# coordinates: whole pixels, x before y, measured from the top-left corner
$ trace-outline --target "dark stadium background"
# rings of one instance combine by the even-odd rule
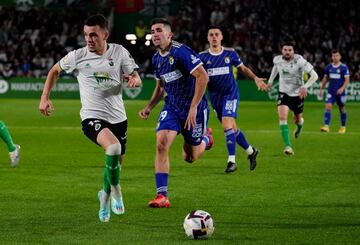
[[[154,17],[167,17],[172,23],[176,41],[185,43],[198,52],[207,48],[206,29],[210,24],[220,25],[224,32],[224,45],[235,48],[246,64],[262,77],[268,77],[271,70],[273,56],[279,53],[279,43],[287,37],[296,41],[296,51],[312,63],[321,78],[326,64],[330,62],[330,51],[335,48],[340,50],[343,62],[347,64],[351,73],[351,81],[360,81],[360,40],[359,35],[360,19],[357,15],[360,11],[360,4],[354,4],[350,1],[307,1],[303,0],[293,1],[269,0],[224,1],[206,0],[190,1],[146,0],[1,0],[0,7],[0,76],[7,78],[15,76],[44,77],[51,66],[69,51],[85,45],[82,36],[83,21],[90,14],[101,13],[110,19],[111,27],[111,35],[109,41],[119,43],[127,47],[138,63],[142,75],[151,74],[150,59],[153,53],[152,47],[144,44],[146,40],[141,32],[149,33],[149,22]],[[124,36],[130,33],[137,34],[136,44],[131,44]]]

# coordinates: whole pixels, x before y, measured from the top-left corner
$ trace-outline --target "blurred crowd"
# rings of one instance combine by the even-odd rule
[[[294,1],[272,0],[235,0],[215,1],[200,0],[196,1],[183,1],[184,5],[172,20],[173,29],[177,40],[186,43],[196,51],[200,51],[208,48],[206,35],[208,25],[218,25],[222,27],[224,38],[224,45],[235,48],[246,65],[252,68],[258,74],[267,78],[271,72],[273,56],[280,54],[280,42],[285,39],[293,39],[296,43],[295,51],[303,56],[314,65],[321,79],[325,66],[329,63],[332,49],[339,49],[342,55],[342,61],[348,65],[351,73],[351,80],[360,81],[360,19],[357,15],[360,11],[360,5],[347,0],[343,1],[325,0],[312,1],[300,0]]]
[[[82,29],[83,17],[87,13],[76,12],[65,8],[57,11],[49,11],[45,9],[31,9],[27,11],[22,11],[12,8],[0,8],[0,75],[6,78],[15,76],[40,77],[44,77],[52,66],[63,56],[69,51],[86,45],[82,35]]]
[[[212,24],[221,26],[224,36],[223,45],[235,48],[246,65],[255,71],[260,76],[267,78],[271,71],[273,57],[281,52],[279,46],[283,39],[293,39],[296,43],[296,52],[303,55],[308,61],[312,63],[321,78],[325,67],[330,61],[331,49],[339,49],[342,55],[342,61],[349,66],[352,81],[360,81],[360,18],[356,17],[360,9],[360,4],[352,4],[347,0],[340,2],[319,0],[315,2],[302,0],[294,1],[266,0],[198,0],[196,1],[180,1],[180,8],[175,16],[168,16],[172,23],[175,40],[185,43],[198,52],[207,48],[207,27]],[[6,77],[19,76],[45,77],[51,66],[69,51],[86,45],[82,35],[82,25],[84,17],[88,14],[78,9],[74,11],[67,8],[51,11],[41,8],[33,8],[25,12],[10,8],[0,8],[0,76]],[[140,66],[142,74],[151,73],[151,57],[154,49],[141,44],[134,46],[124,41],[122,43],[128,48]],[[145,31],[143,22],[139,20],[138,32],[144,35]]]

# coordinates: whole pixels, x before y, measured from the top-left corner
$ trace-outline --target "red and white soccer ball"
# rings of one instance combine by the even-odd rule
[[[213,233],[215,228],[214,226],[214,222],[211,216],[208,212],[201,210],[196,210],[191,212],[185,217],[185,219],[183,225],[185,232],[188,237],[188,238],[195,239],[206,239],[210,237]]]

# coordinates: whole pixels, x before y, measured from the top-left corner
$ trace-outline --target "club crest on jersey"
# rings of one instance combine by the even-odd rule
[[[109,65],[112,66],[114,65],[114,63],[111,57],[108,58],[109,62]]]
[[[225,60],[224,60],[226,64],[229,64],[230,62],[230,58],[229,57],[225,57]]]
[[[171,66],[174,62],[174,58],[171,56],[169,56],[169,62]]]

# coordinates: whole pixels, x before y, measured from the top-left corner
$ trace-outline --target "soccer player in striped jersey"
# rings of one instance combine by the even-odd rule
[[[101,222],[108,222],[110,218],[110,205],[113,212],[118,215],[123,214],[125,210],[120,185],[120,164],[125,153],[127,125],[127,119],[124,105],[121,94],[123,82],[126,81],[128,87],[133,87],[140,86],[142,82],[137,72],[138,67],[129,53],[123,46],[116,44],[106,43],[109,36],[108,23],[104,16],[98,14],[89,17],[85,22],[83,30],[84,35],[87,46],[70,52],[51,68],[47,77],[41,98],[39,107],[39,111],[46,116],[49,116],[53,110],[53,106],[50,98],[50,93],[62,71],[68,73],[75,72],[79,84],[81,104],[80,116],[82,121],[82,130],[87,137],[96,144],[101,146],[105,152],[105,163],[103,185],[103,189],[98,192],[98,196],[100,203],[100,207],[98,215]]]
[[[248,143],[242,131],[237,126],[236,121],[239,98],[238,84],[233,74],[233,66],[237,67],[240,71],[256,83],[258,89],[266,90],[267,86],[263,81],[265,79],[257,77],[249,68],[245,66],[235,50],[232,48],[227,48],[222,46],[223,35],[221,29],[216,26],[209,26],[207,37],[210,47],[208,50],[202,51],[199,55],[209,76],[208,90],[211,103],[217,117],[221,123],[226,139],[226,145],[228,153],[228,159],[227,166],[225,169],[225,173],[230,173],[236,170],[237,168],[235,157],[236,155],[236,144],[239,144],[247,153],[250,164],[250,171],[254,170],[256,166],[256,158],[259,151]]]
[[[152,109],[156,106],[166,93],[164,106],[159,114],[156,138],[155,174],[156,186],[156,197],[148,203],[149,207],[161,208],[170,206],[170,202],[167,196],[168,192],[168,182],[170,161],[169,158],[169,150],[177,134],[181,133],[184,137],[183,150],[183,159],[190,163],[198,159],[203,152],[211,147],[213,143],[211,134],[211,130],[207,130],[208,113],[209,111],[206,99],[204,95],[208,81],[208,76],[197,53],[185,45],[172,40],[173,35],[170,23],[165,19],[160,18],[152,20],[151,31],[152,41],[157,50],[153,57],[152,61],[156,82],[156,86],[149,102],[143,109],[139,111],[139,116],[144,119],[148,118]]]
[[[318,76],[313,67],[313,66],[300,55],[294,53],[294,43],[290,41],[285,41],[282,45],[282,55],[275,56],[273,59],[273,66],[270,77],[268,81],[268,89],[270,89],[275,78],[279,73],[279,91],[277,105],[280,129],[283,141],[285,145],[284,152],[287,155],[293,155],[294,153],[290,139],[289,129],[287,121],[289,109],[294,113],[293,119],[296,125],[294,133],[295,138],[299,137],[304,122],[303,115],[304,100],[307,94],[307,89],[317,80]],[[311,76],[304,85],[304,72],[306,72]]]
[[[8,150],[11,163],[11,167],[17,167],[19,163],[20,159],[20,147],[18,144],[14,144],[11,135],[4,122],[0,120],[0,138],[4,141],[6,145]]]
[[[345,110],[346,96],[346,87],[349,83],[350,79],[350,75],[349,70],[346,64],[341,63],[341,53],[337,50],[333,50],[331,55],[332,63],[326,66],[319,92],[319,96],[322,97],[325,86],[328,81],[329,83],[326,99],[324,118],[324,125],[319,129],[323,132],[329,132],[329,128],[331,117],[331,113],[332,105],[336,102],[339,108],[340,114],[341,126],[338,132],[342,134],[346,132],[346,123],[347,115]]]

